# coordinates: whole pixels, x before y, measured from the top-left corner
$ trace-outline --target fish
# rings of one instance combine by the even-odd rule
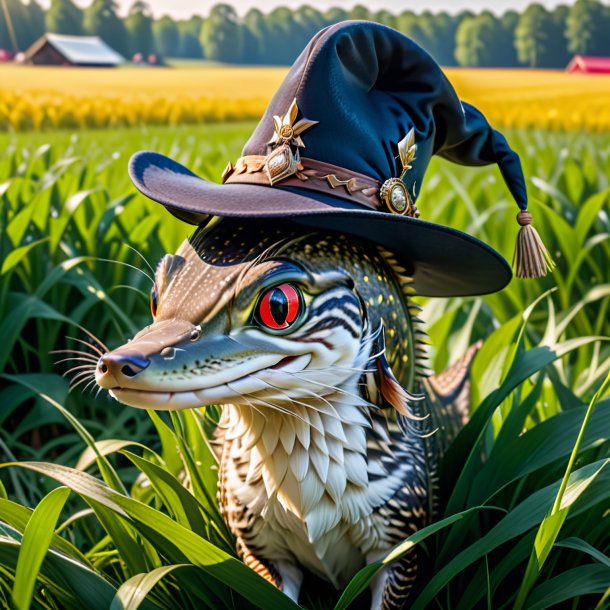
[[[197,409],[220,404],[221,414],[213,441],[219,464],[218,502],[221,513],[236,541],[236,552],[246,564],[298,602],[304,575],[310,573],[341,589],[365,565],[383,557],[397,544],[439,516],[438,467],[445,450],[468,418],[468,372],[476,345],[448,372],[434,377],[427,364],[428,343],[412,278],[391,253],[374,243],[334,231],[313,229],[285,220],[213,219],[184,241],[175,254],[166,254],[158,264],[151,296],[152,322],[125,344],[100,356],[94,381],[122,404],[137,408],[164,410]],[[377,574],[371,585],[371,608],[401,608],[407,601],[422,562],[415,549]]]

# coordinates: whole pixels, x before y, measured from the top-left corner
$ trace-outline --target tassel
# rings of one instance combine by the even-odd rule
[[[522,211],[517,214],[517,221],[521,227],[518,234],[515,252],[513,260],[513,267],[518,278],[537,278],[546,276],[547,272],[551,271],[555,268],[555,264],[551,256],[535,228],[531,225],[532,219],[532,215],[526,211]]]

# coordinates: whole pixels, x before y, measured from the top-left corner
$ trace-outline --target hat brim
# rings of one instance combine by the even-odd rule
[[[394,253],[398,261],[413,277],[417,293],[423,296],[445,297],[452,296],[475,296],[499,291],[506,286],[512,277],[511,267],[501,255],[485,243],[472,236],[449,227],[414,218],[364,209],[341,199],[310,191],[305,194],[299,188],[277,186],[271,187],[240,183],[218,184],[205,180],[170,158],[157,153],[144,151],[134,155],[129,162],[129,174],[137,189],[147,197],[162,204],[176,217],[190,224],[198,225],[212,216],[239,218],[282,218],[308,226],[351,234],[377,243]]]

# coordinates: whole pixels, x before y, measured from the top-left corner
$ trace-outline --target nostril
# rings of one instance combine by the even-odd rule
[[[120,383],[120,378],[133,378],[149,366],[150,360],[138,353],[129,353],[114,351],[103,355],[98,361],[97,370],[98,374],[102,376],[106,375]]]

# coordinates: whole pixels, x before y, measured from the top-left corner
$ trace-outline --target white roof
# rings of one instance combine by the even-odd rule
[[[75,64],[86,64],[117,65],[122,63],[126,60],[110,47],[100,38],[96,36],[73,36],[54,34],[49,33],[45,35],[46,40],[50,43],[63,55],[71,62]]]

